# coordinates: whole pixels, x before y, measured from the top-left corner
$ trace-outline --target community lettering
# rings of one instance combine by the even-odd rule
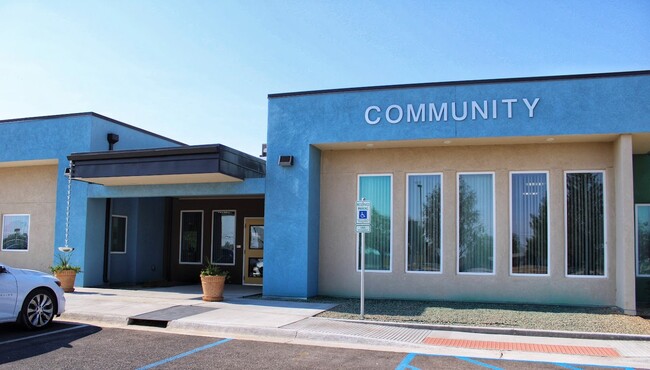
[[[368,106],[365,111],[365,122],[370,125],[375,125],[385,121],[391,124],[397,124],[405,121],[409,123],[446,122],[450,120],[457,121],[463,121],[467,119],[475,120],[480,119],[484,120],[497,119],[504,115],[509,119],[513,118],[516,112],[527,114],[529,118],[534,118],[535,110],[541,98],[537,97],[531,100],[527,98],[518,99],[514,98],[486,100],[480,101],[444,102],[437,104],[435,102],[405,105],[393,104],[383,108],[376,105]],[[517,109],[519,105],[526,109]]]

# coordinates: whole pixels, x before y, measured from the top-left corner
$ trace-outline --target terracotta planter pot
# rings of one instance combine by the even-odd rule
[[[212,302],[223,301],[223,294],[226,276],[201,276],[201,281],[203,293],[202,300]]]
[[[61,281],[61,287],[63,288],[64,292],[69,293],[74,292],[74,284],[76,276],[76,271],[72,270],[62,270],[54,274],[56,278]]]

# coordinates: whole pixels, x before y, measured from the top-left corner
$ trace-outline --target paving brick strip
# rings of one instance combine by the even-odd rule
[[[608,347],[594,347],[588,346],[566,345],[539,344],[533,343],[485,341],[455,339],[428,337],[423,340],[423,343],[437,346],[441,346],[461,348],[483,349],[505,351],[516,351],[535,352],[552,353],[593,356],[620,357],[620,355],[615,349]]]

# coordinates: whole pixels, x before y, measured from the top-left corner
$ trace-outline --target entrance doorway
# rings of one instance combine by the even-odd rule
[[[264,219],[261,217],[253,217],[244,219],[244,271],[243,278],[245,285],[263,285],[263,265],[264,243]]]

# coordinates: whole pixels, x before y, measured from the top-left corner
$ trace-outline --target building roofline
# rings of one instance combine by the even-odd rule
[[[407,84],[387,85],[331,89],[269,94],[268,99],[299,96],[324,94],[369,91],[393,89],[418,88],[452,86],[505,83],[532,82],[541,81],[598,78],[621,77],[631,76],[650,75],[650,70],[641,70],[637,71],[616,72],[604,73],[580,74],[531,77],[508,78],[492,79],[468,80]]]
[[[39,116],[20,118],[8,119],[0,120],[0,124],[4,123],[15,122],[39,120],[57,119],[62,118],[84,116],[93,116],[122,126],[152,136],[174,143],[179,145],[186,146],[187,144],[155,133],[114,119],[94,112],[81,112],[77,113],[73,113],[55,115]]]

